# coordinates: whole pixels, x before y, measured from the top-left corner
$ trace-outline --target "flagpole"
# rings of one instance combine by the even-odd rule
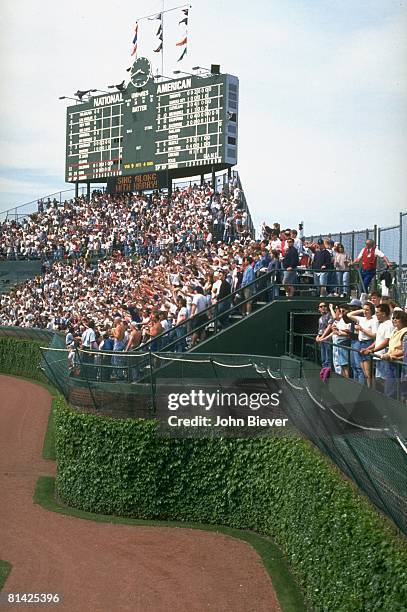
[[[165,0],[162,0],[162,18],[161,22],[162,26],[162,37],[161,56],[161,75],[164,75],[164,26]]]

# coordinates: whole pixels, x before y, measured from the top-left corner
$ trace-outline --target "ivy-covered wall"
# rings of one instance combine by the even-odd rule
[[[290,438],[191,440],[173,440],[158,438],[154,421],[109,419],[72,410],[60,401],[56,412],[56,447],[58,466],[56,488],[59,498],[65,503],[88,511],[150,519],[164,519],[217,524],[252,530],[271,536],[283,549],[314,610],[338,612],[354,612],[370,610],[395,612],[407,609],[407,550],[405,542],[369,504],[312,445],[303,440]]]
[[[0,336],[0,373],[21,376],[42,382],[48,382],[39,367],[41,362],[41,355],[40,346],[44,346],[41,342],[32,340],[23,340],[14,338],[11,336]]]

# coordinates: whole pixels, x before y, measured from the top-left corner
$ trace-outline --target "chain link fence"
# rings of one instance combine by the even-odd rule
[[[397,286],[397,291],[395,297],[401,302],[405,303],[407,295],[407,212],[399,212],[399,224],[387,227],[379,227],[376,225],[372,228],[368,228],[364,230],[314,235],[309,236],[305,239],[312,241],[327,237],[333,241],[342,243],[347,254],[353,259],[357,257],[364,246],[367,239],[371,239],[375,241],[379,249],[383,251],[390,261],[396,264],[395,278]]]
[[[313,241],[326,237],[336,242],[341,242],[344,246],[346,251],[353,259],[357,257],[360,251],[364,247],[366,239],[371,239],[375,241],[378,246],[386,255],[390,260],[400,266],[407,265],[407,213],[399,213],[399,224],[383,228],[375,225],[373,228],[355,231],[330,233],[324,234],[316,234],[306,237],[306,240]]]

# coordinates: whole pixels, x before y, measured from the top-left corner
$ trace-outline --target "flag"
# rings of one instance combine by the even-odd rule
[[[163,49],[163,29],[162,14],[159,15],[160,20],[160,24],[156,34],[156,37],[158,37],[158,47],[152,51],[155,53],[160,53]]]
[[[158,14],[148,18],[148,20],[154,20],[158,19],[161,20],[162,18],[162,13],[160,13]]]
[[[138,30],[138,24],[137,22],[135,29],[135,33],[132,43],[133,41],[133,45],[136,44],[137,44]]]
[[[182,46],[187,44],[187,37],[185,36],[186,37],[177,43],[176,42],[176,46]]]
[[[131,54],[132,56],[137,54],[137,49],[138,31],[138,23],[136,23],[135,32],[134,37],[132,42],[133,46],[133,49]]]
[[[187,48],[186,46],[182,53],[180,57],[177,61],[179,62],[182,61],[185,56],[187,52]]]
[[[186,9],[182,9],[182,11],[187,17],[189,13],[189,9],[187,7]]]
[[[179,20],[179,25],[182,25],[180,24],[185,23],[186,27],[188,24],[188,17],[185,17],[185,18],[180,21]]]

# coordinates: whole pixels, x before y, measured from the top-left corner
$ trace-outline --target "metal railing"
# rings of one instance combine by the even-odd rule
[[[329,340],[317,342],[315,335],[306,333],[298,333],[291,329],[286,331],[286,354],[294,358],[306,359],[321,366],[321,344],[325,345],[330,367],[336,374],[343,376],[341,367],[346,367],[349,373],[346,377],[361,384],[367,384],[370,388],[383,394],[387,397],[400,401],[407,400],[407,364],[399,360],[385,360],[387,376],[376,376],[377,364],[382,363],[379,355],[371,353],[364,357],[368,364],[368,379],[363,371],[358,360],[360,349],[351,345],[351,341],[338,343]],[[339,349],[347,354],[347,364],[340,366],[335,366],[335,349]],[[300,347],[295,342],[295,338],[300,339]]]
[[[198,344],[202,333],[216,334],[241,319],[243,307],[248,304],[262,308],[274,300],[285,299],[279,292],[285,285],[275,282],[275,272],[271,271],[258,277],[248,285],[240,288],[198,313],[196,317],[191,317],[168,330],[150,339],[138,347],[126,353],[110,351],[103,351],[103,358],[100,351],[91,351],[78,348],[72,358],[73,362],[77,362],[79,367],[73,368],[75,377],[82,377],[85,370],[87,381],[93,376],[102,377],[105,383],[116,379],[114,373],[120,370],[120,380],[132,383],[145,379],[146,370],[156,365],[151,358],[151,353],[164,352],[175,354],[184,353]],[[293,285],[298,293],[304,292],[306,297],[314,297],[315,289],[319,294],[318,287],[297,282]],[[361,291],[361,278],[358,274],[352,286],[357,291]],[[246,299],[243,293],[246,288],[250,294]],[[98,367],[95,368],[94,360],[98,360]],[[298,272],[305,274],[307,270],[303,269]],[[117,366],[121,362],[122,366]]]

